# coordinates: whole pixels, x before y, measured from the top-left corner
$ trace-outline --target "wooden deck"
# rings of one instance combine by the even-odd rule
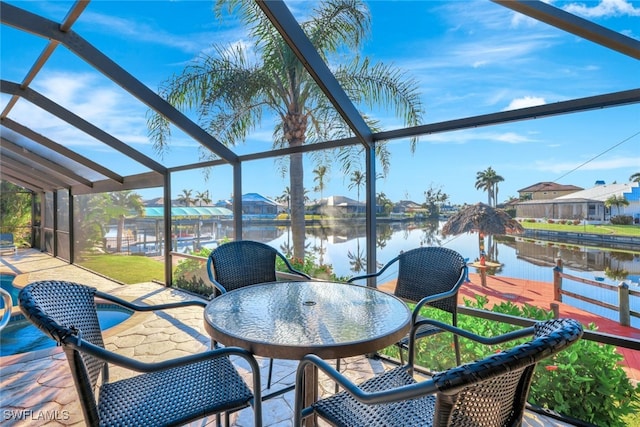
[[[481,278],[479,274],[469,272],[470,282],[463,285],[459,294],[459,303],[464,304],[463,300],[473,298],[477,295],[486,295],[489,301],[487,308],[508,300],[518,305],[527,304],[550,310],[553,302],[553,284],[544,282],[495,276],[486,276],[487,287],[481,286]],[[593,323],[597,325],[600,332],[636,339],[640,339],[640,329],[629,327],[625,327],[614,321],[579,309],[569,305],[558,302],[559,317],[573,318],[586,325]],[[622,348],[617,349],[624,357],[624,367],[630,379],[634,381],[640,381],[640,351]],[[382,284],[379,288],[386,291],[393,292],[395,281]]]

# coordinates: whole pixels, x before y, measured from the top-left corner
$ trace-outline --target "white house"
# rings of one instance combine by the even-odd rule
[[[552,199],[542,200],[534,200],[519,202],[516,206],[516,216],[522,218],[575,219],[593,221],[608,221],[612,216],[623,215],[631,216],[636,224],[640,223],[640,183],[632,182],[620,184],[600,184],[588,189],[578,191]],[[606,207],[604,202],[612,196],[624,197],[629,202],[628,206],[616,206]]]

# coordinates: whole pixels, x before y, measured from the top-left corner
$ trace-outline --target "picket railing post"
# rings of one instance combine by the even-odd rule
[[[554,274],[554,278],[553,282],[554,290],[554,301],[558,301],[561,302],[562,300],[561,292],[562,288],[562,278],[560,274],[563,270],[563,266],[562,259],[558,258],[556,261],[556,267],[553,268]]]
[[[619,312],[620,324],[623,326],[630,326],[630,310],[629,289],[629,285],[624,281],[620,283],[618,288],[619,298]]]

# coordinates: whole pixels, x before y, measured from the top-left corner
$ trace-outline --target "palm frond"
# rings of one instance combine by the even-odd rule
[[[420,124],[424,113],[417,82],[414,78],[409,77],[405,71],[383,63],[371,64],[369,58],[361,60],[357,59],[347,66],[339,66],[334,74],[352,101],[357,104],[365,104],[369,109],[382,107],[393,111],[397,116],[402,118],[405,126],[414,126]],[[417,138],[411,138],[411,151],[415,150]]]
[[[366,3],[358,0],[331,0],[321,2],[312,12],[313,19],[300,24],[312,43],[323,57],[328,53],[335,53],[342,49],[359,50],[363,42],[370,35],[371,15]]]

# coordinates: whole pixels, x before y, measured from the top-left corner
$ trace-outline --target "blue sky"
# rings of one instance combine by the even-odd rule
[[[398,66],[417,80],[425,111],[424,124],[561,101],[640,87],[640,65],[639,61],[515,13],[499,5],[484,1],[370,1],[372,31],[362,53],[373,60]],[[498,192],[500,201],[539,181],[552,181],[588,188],[597,180],[627,182],[631,174],[640,171],[640,105],[626,106],[421,137],[415,153],[411,154],[406,140],[390,141],[391,173],[377,182],[377,190],[395,201],[406,198],[423,203],[426,188],[436,187],[448,194],[453,203],[486,201],[486,194],[474,188],[476,173],[491,166],[505,179]],[[211,1],[92,1],[73,29],[155,91],[168,76],[177,73],[202,52],[208,52],[212,42],[225,44],[248,43],[244,33],[235,21],[216,22]],[[60,46],[31,86],[80,116],[101,127],[151,157],[157,158],[146,135],[146,107]],[[139,166],[21,100],[8,116],[125,175],[145,171]],[[640,39],[640,1],[607,0],[552,3],[633,38]],[[19,82],[45,46],[47,41],[1,26],[2,79]],[[172,192],[175,196],[185,189],[209,192],[214,200],[230,197],[231,189],[231,167],[215,168],[207,181],[200,170],[173,175]],[[248,163],[243,170],[243,191],[278,197],[289,182],[277,172],[273,159]],[[197,143],[174,131],[170,150],[161,161],[171,166],[198,161]],[[56,21],[63,19],[73,2],[65,1],[8,2]],[[269,150],[274,122],[268,118],[246,143],[233,149],[242,154]],[[335,164],[323,194],[359,197]],[[379,120],[385,130],[403,126],[390,112],[381,109],[366,112]],[[303,19],[313,2],[287,2],[296,17]],[[313,165],[309,161],[305,170],[305,188],[313,189]],[[161,196],[160,191],[141,191],[144,197]],[[319,192],[310,191],[311,199],[320,197]],[[3,108],[9,98],[1,95]]]

